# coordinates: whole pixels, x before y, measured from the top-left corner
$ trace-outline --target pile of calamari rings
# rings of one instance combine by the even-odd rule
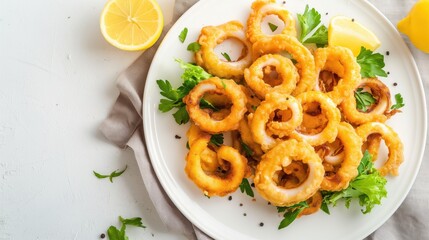
[[[184,99],[191,121],[191,126],[187,133],[189,149],[186,159],[185,173],[208,196],[224,196],[236,191],[244,178],[252,178],[259,195],[275,206],[289,206],[306,200],[311,207],[301,214],[310,214],[318,210],[322,201],[320,191],[342,191],[358,174],[357,168],[365,150],[369,151],[377,161],[380,143],[383,139],[388,150],[388,156],[379,156],[381,163],[379,169],[382,175],[398,175],[398,169],[403,161],[403,146],[396,132],[384,122],[399,111],[391,109],[390,93],[388,87],[376,78],[361,78],[359,65],[349,49],[335,46],[314,49],[308,48],[299,42],[296,37],[295,21],[288,9],[272,0],[256,0],[252,5],[246,28],[238,21],[232,21],[216,26],[204,26],[197,41],[202,47],[195,55],[196,63],[214,76],[199,83]],[[238,59],[230,61],[221,60],[215,50],[216,46],[229,38],[242,42],[243,49]],[[269,15],[276,15],[284,24],[284,29],[278,34],[265,34],[261,29],[262,20]],[[357,110],[354,93],[359,87],[373,95],[376,102],[365,111]],[[212,134],[230,133],[232,146],[211,144]],[[199,107],[201,99],[208,101],[217,109]]]

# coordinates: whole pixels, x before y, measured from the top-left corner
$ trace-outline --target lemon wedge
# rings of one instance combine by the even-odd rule
[[[124,50],[133,51],[143,50],[152,46],[159,38],[163,28],[164,23],[163,16],[161,9],[155,0],[109,0],[105,6],[101,14],[100,25],[101,31],[107,42],[120,49]]]
[[[353,53],[356,57],[358,55],[362,46],[372,51],[378,48],[381,44],[379,40],[375,35],[375,34],[353,19],[343,16],[336,16],[331,19],[328,29],[328,46],[340,46],[349,48]]]
[[[403,33],[408,36],[410,40],[416,47],[424,52],[429,53],[429,34],[428,30],[429,20],[429,0],[421,0],[416,3],[405,18],[398,22],[397,26],[399,31]]]

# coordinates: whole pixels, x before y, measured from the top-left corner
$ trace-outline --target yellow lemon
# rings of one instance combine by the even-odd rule
[[[343,16],[336,16],[331,19],[328,29],[328,45],[333,46],[340,46],[349,48],[353,53],[356,57],[358,55],[362,46],[373,51],[378,48],[381,44],[378,38],[369,30],[359,23],[354,20],[354,19]]]
[[[162,12],[159,6],[155,0],[109,0],[102,11],[100,22],[101,31],[105,39],[111,44],[119,49],[131,51],[142,50],[149,48],[158,40],[162,31],[164,22]]]
[[[419,49],[424,52],[429,53],[429,0],[421,0],[415,4],[409,13],[405,18],[398,22],[397,26],[399,31],[407,35],[412,43]]]

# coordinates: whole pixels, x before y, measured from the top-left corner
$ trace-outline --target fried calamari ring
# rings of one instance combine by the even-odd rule
[[[363,154],[361,150],[362,142],[361,138],[357,135],[355,130],[349,123],[341,122],[338,126],[338,132],[337,139],[339,139],[341,143],[339,151],[334,151],[337,149],[333,149],[333,151],[329,151],[322,159],[322,161],[326,161],[332,165],[336,165],[338,161],[342,164],[335,172],[331,172],[325,169],[325,176],[323,181],[321,185],[321,190],[334,191],[339,191],[348,187],[350,181],[355,178],[358,174],[357,169],[359,165]]]
[[[290,35],[291,36],[296,37],[295,21],[291,13],[282,6],[277,4],[275,0],[257,0],[252,3],[252,10],[248,18],[247,23],[247,30],[246,35],[250,42],[253,43],[263,38],[268,38],[272,36],[263,33],[261,28],[261,24],[264,18],[269,15],[277,15],[284,24],[284,27],[280,34]]]
[[[289,95],[283,94],[276,92],[272,92],[266,95],[266,99],[262,102],[256,110],[251,121],[250,125],[255,142],[261,145],[262,150],[266,151],[275,146],[278,141],[267,133],[266,127],[268,122],[269,122],[270,114],[278,110],[284,110],[288,109],[292,111],[292,115],[290,119],[286,122],[280,122],[274,121],[270,123],[272,128],[279,130],[278,134],[283,136],[293,131],[296,127],[300,125],[302,121],[302,110],[301,106],[297,100],[293,97]]]
[[[377,101],[369,108],[367,112],[363,112],[357,109],[356,104],[356,99],[353,94],[348,97],[344,101],[340,106],[345,119],[349,122],[359,125],[364,123],[371,122],[384,122],[391,116],[397,112],[396,110],[391,111],[390,108],[391,107],[390,92],[389,88],[386,85],[376,78],[365,78],[359,85],[356,89],[360,88],[369,90],[369,91]]]
[[[295,89],[292,94],[294,96],[306,91],[313,89],[316,83],[317,77],[316,73],[315,68],[314,58],[310,51],[304,46],[294,37],[289,36],[285,35],[275,35],[270,38],[265,38],[258,41],[253,44],[252,48],[253,52],[253,56],[255,59],[263,55],[270,53],[280,53],[285,51],[291,54],[292,58],[298,62],[296,64],[300,78]]]
[[[216,152],[208,146],[201,152],[201,165],[203,170],[206,171],[210,172],[214,171],[220,166],[218,161]],[[188,130],[186,134],[188,139],[188,146],[191,147],[198,139],[209,136],[210,138],[210,135],[206,133],[201,131],[195,124],[191,122],[190,128]]]
[[[329,70],[341,77],[336,85],[330,83],[328,88],[323,81],[323,79],[319,77],[319,83],[315,85],[315,91],[330,90],[326,92],[327,96],[331,98],[338,106],[344,99],[353,94],[352,92],[360,81],[361,77],[359,64],[357,63],[353,54],[348,48],[337,46],[330,46],[325,48],[319,48],[314,52],[314,56],[317,75],[319,75],[322,70]],[[338,67],[339,64],[342,67]]]
[[[289,206],[308,199],[315,194],[315,193],[319,188],[324,176],[324,169],[320,158],[309,144],[292,139],[281,142],[263,156],[261,161],[257,167],[255,174],[254,182],[256,188],[263,198],[277,206]],[[283,167],[288,166],[293,160],[302,162],[308,165],[308,177],[302,184],[295,188],[287,189],[278,185],[275,179],[279,172],[281,172]]]
[[[308,103],[312,104],[311,103],[315,102],[320,104],[321,114],[323,114],[327,117],[328,121],[325,127],[319,132],[315,134],[305,134],[300,131],[299,127],[289,134],[293,138],[304,141],[308,142],[310,145],[315,146],[324,144],[326,142],[333,142],[336,138],[338,131],[338,125],[341,119],[341,115],[334,102],[324,94],[320,92],[312,91],[308,92],[304,92],[297,96],[297,98],[301,103],[303,107]]]
[[[277,54],[268,54],[261,57],[254,61],[250,67],[244,70],[244,77],[247,84],[258,96],[259,98],[264,99],[266,94],[272,91],[280,91],[289,94],[295,89],[297,81],[299,76],[294,65],[293,64],[290,59]],[[270,67],[274,67],[276,71],[269,75],[275,75],[275,78],[280,80],[278,85],[272,86],[264,81],[264,70]]]
[[[392,128],[388,126],[383,123],[375,122],[370,122],[362,125],[357,128],[356,127],[356,131],[363,141],[366,141],[368,137],[372,134],[380,134],[382,139],[384,140],[389,152],[387,159],[379,170],[382,175],[385,176],[390,173],[395,176],[399,175],[398,174],[398,169],[404,159],[403,152],[403,145],[398,135]]]
[[[208,79],[204,80],[197,84],[183,100],[186,104],[186,109],[190,117],[201,130],[211,133],[217,133],[232,130],[237,130],[239,122],[243,117],[246,111],[246,96],[238,85],[232,80],[219,79],[216,76]],[[202,110],[199,105],[201,98],[207,93],[213,93],[226,95],[231,100],[232,104],[229,114],[221,120],[214,120],[207,112]]]
[[[245,116],[240,122],[238,131],[239,131],[241,139],[241,141],[249,147],[253,152],[254,157],[258,158],[259,159],[261,155],[262,157],[263,152],[260,145],[254,141],[250,126],[249,125],[247,117]]]
[[[231,21],[218,26],[207,26],[202,28],[198,41],[201,46],[200,50],[195,53],[195,59],[197,64],[202,67],[208,72],[222,78],[230,78],[240,80],[243,75],[243,70],[249,66],[252,62],[251,45],[247,40],[241,23],[237,21]],[[228,61],[228,62],[220,60],[214,50],[216,46],[227,39],[235,39],[241,42],[244,46],[242,54],[237,61]]]
[[[190,179],[208,196],[222,196],[234,192],[240,185],[247,171],[247,159],[241,155],[236,149],[228,146],[221,146],[217,151],[217,157],[223,168],[222,171],[214,172],[207,172],[203,170],[201,162],[201,155],[207,147],[210,140],[209,134],[195,141],[191,147],[186,159],[187,159],[185,171]]]
[[[243,92],[246,96],[247,102],[246,106],[249,113],[253,113],[257,107],[258,106],[260,105],[261,101],[251,89],[245,86],[241,85],[240,86]]]

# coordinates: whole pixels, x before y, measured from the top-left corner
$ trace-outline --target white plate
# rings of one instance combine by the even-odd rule
[[[209,235],[217,239],[361,239],[368,235],[384,223],[401,204],[415,180],[422,159],[427,126],[426,110],[423,90],[417,68],[409,51],[397,31],[383,15],[367,2],[362,0],[287,0],[287,8],[294,13],[302,13],[306,4],[317,9],[321,13],[323,22],[327,25],[330,18],[336,15],[344,15],[354,18],[377,34],[383,45],[376,51],[383,54],[389,50],[391,55],[385,56],[386,70],[391,74],[386,78],[381,78],[389,87],[393,95],[400,92],[404,98],[405,106],[402,113],[395,115],[388,123],[397,131],[404,143],[405,160],[399,170],[400,176],[388,178],[388,197],[382,200],[382,206],[376,206],[370,214],[363,215],[356,201],[348,210],[341,204],[331,208],[331,216],[320,211],[313,215],[301,218],[283,230],[276,230],[281,218],[277,213],[275,208],[257,196],[255,201],[239,191],[232,194],[232,199],[215,197],[209,199],[189,180],[184,172],[186,149],[186,132],[188,125],[177,125],[170,113],[162,113],[158,111],[158,104],[161,97],[156,83],[156,79],[169,79],[175,87],[180,85],[182,71],[173,59],[178,58],[192,62],[192,54],[186,50],[188,44],[196,40],[202,27],[206,25],[217,25],[235,19],[245,22],[250,10],[251,0],[201,0],[181,17],[171,29],[163,41],[155,56],[147,78],[143,108],[145,137],[154,169],[163,187],[174,203],[191,222]],[[190,30],[185,43],[181,44],[177,37],[185,26]],[[183,137],[179,140],[175,138],[176,134]],[[263,227],[258,226],[261,222],[265,223]],[[393,82],[398,84],[395,88]]]

